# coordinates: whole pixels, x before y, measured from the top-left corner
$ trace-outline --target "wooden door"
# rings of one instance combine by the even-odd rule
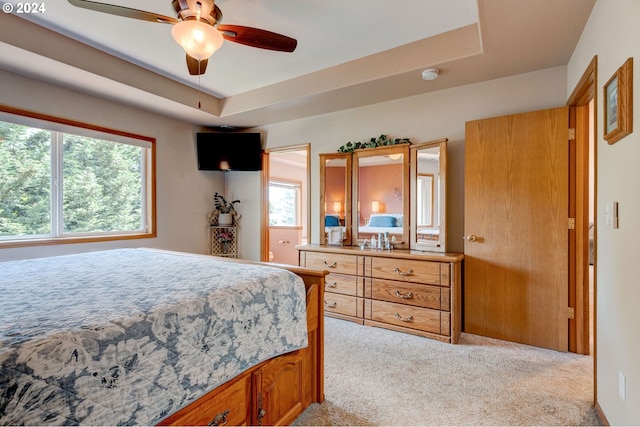
[[[464,330],[470,333],[567,352],[568,343],[568,108],[554,109],[467,122],[465,150],[465,237]]]

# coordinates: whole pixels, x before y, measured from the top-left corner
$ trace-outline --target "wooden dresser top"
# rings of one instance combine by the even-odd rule
[[[302,251],[317,252],[336,253],[376,257],[395,258],[422,260],[445,262],[460,262],[464,258],[464,254],[451,252],[443,253],[403,249],[383,250],[378,250],[369,248],[361,249],[357,246],[340,246],[311,244],[305,245],[295,245],[296,249]]]

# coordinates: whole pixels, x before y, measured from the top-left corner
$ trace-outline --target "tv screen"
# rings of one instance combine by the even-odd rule
[[[197,148],[198,169],[210,171],[257,171],[261,170],[261,146],[259,133],[220,133],[208,132],[206,133],[197,133],[196,137]]]

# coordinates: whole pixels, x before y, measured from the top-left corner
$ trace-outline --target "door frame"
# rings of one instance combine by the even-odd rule
[[[597,103],[597,55],[590,63],[576,86],[567,103],[570,114],[570,128],[575,129],[575,139],[571,141],[570,148],[569,182],[570,186],[569,207],[569,217],[576,219],[576,226],[574,230],[570,230],[569,243],[569,303],[575,310],[575,318],[569,320],[569,351],[581,354],[589,354],[589,339],[590,333],[589,326],[590,302],[589,287],[585,285],[585,276],[588,272],[589,261],[588,256],[588,233],[589,169],[588,165],[589,157],[589,135],[597,129],[596,108],[590,113],[589,104],[592,100]],[[594,248],[598,237],[594,235]],[[597,196],[594,187],[594,204]],[[597,266],[594,258],[594,273]],[[593,155],[597,161],[595,148]],[[594,296],[596,286],[594,282]],[[597,182],[597,176],[593,179]],[[586,279],[588,285],[588,275]],[[593,306],[595,311],[595,302]]]
[[[260,260],[264,262],[269,262],[269,197],[270,163],[270,157],[271,153],[280,153],[294,151],[307,151],[306,165],[307,177],[307,184],[303,189],[306,193],[306,235],[307,241],[310,241],[311,215],[310,190],[311,182],[311,147],[310,143],[302,144],[273,148],[264,149],[262,155],[262,165],[261,182],[262,187],[260,239]]]
[[[570,154],[570,198],[569,202],[570,216],[576,218],[576,224],[583,223],[581,227],[570,233],[569,258],[569,299],[571,306],[575,308],[576,318],[569,321],[569,350],[581,354],[589,354],[589,315],[592,308],[593,334],[593,366],[594,402],[597,402],[597,249],[597,227],[594,228],[593,291],[593,302],[589,305],[589,287],[584,285],[584,265],[588,266],[589,260],[579,248],[588,245],[588,212],[584,211],[588,203],[589,191],[588,177],[589,171],[585,164],[588,160],[589,148],[589,131],[593,132],[593,138],[597,141],[598,130],[597,109],[598,100],[597,91],[597,54],[592,59],[572,93],[567,102],[570,110],[570,126],[576,129],[576,139]],[[592,153],[594,166],[593,203],[597,207],[597,143],[594,143]],[[597,224],[597,210],[594,210],[593,224]],[[588,107],[593,101],[592,110]],[[587,219],[585,228],[585,214]],[[575,232],[579,230],[581,235]]]

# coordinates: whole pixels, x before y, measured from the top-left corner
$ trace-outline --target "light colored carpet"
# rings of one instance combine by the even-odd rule
[[[463,333],[460,344],[453,345],[411,335],[352,323],[325,317],[325,387],[326,401],[322,404],[313,404],[295,420],[294,425],[564,425],[602,425],[593,406],[593,369],[591,357],[552,351]]]

